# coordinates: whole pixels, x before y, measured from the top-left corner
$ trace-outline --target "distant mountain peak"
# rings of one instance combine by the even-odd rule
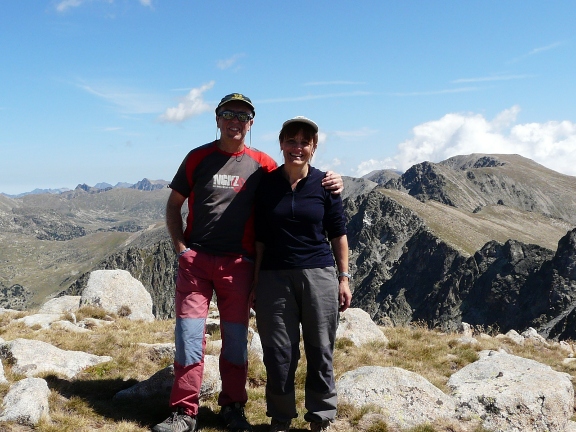
[[[150,191],[158,189],[162,189],[166,187],[170,183],[163,180],[150,180],[145,178],[130,187],[130,188],[139,190]]]

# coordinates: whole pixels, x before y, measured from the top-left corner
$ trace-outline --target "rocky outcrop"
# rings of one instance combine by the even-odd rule
[[[24,287],[20,285],[16,284],[9,287],[5,286],[0,282],[0,308],[19,310],[24,310],[32,296],[32,292]]]

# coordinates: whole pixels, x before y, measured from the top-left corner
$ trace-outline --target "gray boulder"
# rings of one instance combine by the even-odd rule
[[[130,273],[124,270],[96,270],[91,273],[86,287],[82,293],[80,303],[82,306],[87,305],[92,305],[100,307],[109,312],[122,315],[132,320],[141,320],[150,322],[154,320],[154,316],[152,312],[152,298],[141,282],[131,276]]]
[[[53,298],[44,303],[39,310],[38,313],[43,314],[56,314],[60,315],[69,312],[74,312],[78,310],[80,306],[80,296],[63,296],[61,297]]]
[[[454,417],[456,406],[454,400],[421,376],[415,373],[396,367],[386,367],[366,366],[343,374],[337,382],[337,389],[339,402],[345,402],[359,408],[367,405],[380,406],[388,423],[400,428],[408,428],[440,419]]]
[[[359,308],[350,308],[340,314],[339,322],[336,334],[336,338],[346,338],[353,342],[356,347],[366,343],[374,341],[380,342],[387,344],[388,340],[380,328],[376,325],[367,312]]]
[[[2,410],[0,421],[12,421],[25,426],[34,426],[43,418],[48,418],[49,414],[49,399],[50,391],[45,380],[38,378],[25,378],[12,385],[3,401]]]
[[[172,364],[155,374],[146,380],[119,392],[114,395],[114,400],[130,400],[147,399],[151,397],[156,397],[167,402],[173,385],[174,375],[174,369]],[[205,355],[204,362],[204,371],[202,383],[199,396],[201,400],[211,397],[220,391],[222,385],[219,370],[219,360],[217,356]]]
[[[24,339],[17,339],[0,345],[0,357],[9,360],[12,365],[12,371],[29,377],[33,377],[46,372],[50,372],[58,374],[68,378],[73,378],[84,369],[94,365],[111,361],[113,357],[105,356],[99,356],[78,351],[68,351],[60,349],[50,344],[40,341]]]
[[[41,313],[30,315],[15,320],[15,322],[19,322],[22,323],[28,327],[45,329],[50,328],[51,324],[62,319],[61,314]]]
[[[478,417],[483,419],[485,428],[491,430],[513,432],[538,431],[564,431],[573,413],[574,407],[574,392],[569,374],[554,371],[548,366],[541,363],[501,352],[481,352],[481,359],[465,367],[452,375],[447,383],[457,401],[457,410],[461,418]]]

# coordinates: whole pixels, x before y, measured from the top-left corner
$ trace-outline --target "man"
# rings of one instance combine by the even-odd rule
[[[249,299],[254,273],[254,244],[253,205],[255,192],[262,174],[277,168],[274,160],[266,154],[245,145],[245,137],[254,122],[255,109],[251,99],[235,92],[222,98],[216,109],[216,122],[221,134],[220,139],[191,150],[182,163],[170,185],[172,191],[167,203],[166,214],[167,227],[178,255],[179,268],[176,283],[176,308],[174,382],[169,404],[174,411],[170,417],[152,429],[156,432],[186,432],[196,430],[200,390],[204,364],[205,336],[205,323],[211,298],[215,291],[221,322],[222,349],[219,361],[222,387],[217,403],[222,407],[219,415],[231,432],[253,431],[244,414],[244,406],[247,401],[246,383],[247,377],[247,340],[250,303]],[[342,177],[331,174],[324,179],[323,186],[340,193],[342,187]],[[181,207],[187,198],[189,211],[185,231],[181,215]]]

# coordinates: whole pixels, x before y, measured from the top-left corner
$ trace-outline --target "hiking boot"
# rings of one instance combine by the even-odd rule
[[[329,420],[323,420],[325,421],[315,422],[311,422],[310,425],[310,430],[313,432],[318,432],[329,431],[330,429],[331,421]]]
[[[286,421],[282,421],[272,418],[269,430],[269,432],[288,432],[290,428],[291,420]]]
[[[158,424],[152,428],[152,432],[194,432],[196,429],[196,418],[190,416],[184,413],[183,408],[178,408],[178,410],[173,412],[173,414],[164,421]]]
[[[230,432],[254,432],[251,426],[247,420],[244,412],[244,408],[239,402],[223,406],[219,414],[220,417],[223,421]]]

